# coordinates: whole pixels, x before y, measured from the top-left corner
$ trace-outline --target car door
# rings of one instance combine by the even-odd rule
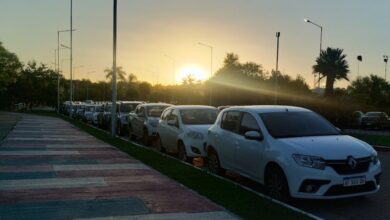
[[[166,109],[168,110],[164,111],[159,122],[158,127],[158,132],[161,142],[164,147],[168,145],[167,139],[168,141],[167,131],[169,128],[168,124],[167,122],[170,115],[172,111],[172,109]]]
[[[235,160],[236,156],[235,154],[237,141],[236,141],[238,134],[239,123],[241,118],[242,113],[239,111],[228,111],[222,114],[225,114],[222,116],[220,134],[215,134],[217,135],[216,139],[218,147],[219,158],[221,163],[224,167],[224,168],[229,169],[235,171],[237,169]]]
[[[137,135],[142,136],[143,134],[144,121],[146,120],[145,115],[145,109],[142,105],[141,107],[139,107],[137,112],[136,113],[134,118],[136,129],[136,131]]]
[[[166,124],[168,125],[166,130],[167,134],[166,133],[167,139],[167,144],[166,149],[170,152],[175,153],[173,152],[177,152],[177,139],[180,132],[179,119],[179,111],[180,110],[176,109],[172,111],[168,117],[168,122],[176,122],[173,124]]]
[[[247,176],[257,179],[262,174],[260,170],[260,165],[266,145],[264,140],[252,140],[245,138],[245,133],[249,131],[256,131],[262,134],[261,130],[255,117],[246,111],[242,116],[240,124],[239,131],[235,144],[236,153],[236,162],[239,172]]]

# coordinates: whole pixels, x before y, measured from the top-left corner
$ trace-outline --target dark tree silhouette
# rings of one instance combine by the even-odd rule
[[[121,66],[118,66],[116,70],[117,78],[118,79],[121,81],[125,81],[126,80],[125,77],[127,73],[125,72]],[[113,74],[112,68],[108,68],[103,71],[106,73],[106,77],[107,79],[111,79],[112,78],[112,74]]]
[[[326,81],[325,96],[332,96],[333,94],[335,81],[343,79],[349,81],[348,77],[349,69],[348,63],[347,63],[345,54],[343,54],[343,49],[336,48],[332,48],[328,47],[326,50],[322,50],[319,57],[316,59],[316,63],[313,67],[313,73],[320,73],[320,80],[326,77]]]

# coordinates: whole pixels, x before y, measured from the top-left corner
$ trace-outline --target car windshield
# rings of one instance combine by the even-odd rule
[[[87,108],[86,106],[86,111],[91,112],[93,112],[95,107],[93,106],[88,106]]]
[[[339,135],[342,133],[336,129],[332,124],[317,114],[313,112],[274,112],[272,113],[261,113],[259,114],[263,121],[270,135],[276,138],[300,137],[313,136],[320,136]]]
[[[147,116],[150,117],[160,117],[163,111],[168,107],[170,106],[159,105],[161,106],[151,106],[147,107]]]
[[[95,111],[96,112],[101,112],[102,110],[102,106],[96,106]]]
[[[199,125],[202,124],[214,124],[218,114],[218,110],[216,109],[184,109],[180,111],[180,113],[183,124]]]
[[[381,112],[369,112],[364,115],[366,116],[375,116],[379,117],[383,115],[383,113]]]
[[[122,103],[120,106],[120,112],[128,112],[126,113],[133,111],[136,107],[139,104],[137,103]]]

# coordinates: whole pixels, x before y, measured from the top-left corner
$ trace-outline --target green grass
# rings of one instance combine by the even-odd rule
[[[206,172],[181,163],[179,161],[163,156],[156,152],[139,147],[118,138],[113,138],[108,134],[97,129],[91,127],[81,122],[72,120],[63,116],[59,116],[53,112],[41,112],[33,112],[40,115],[59,117],[71,123],[77,127],[101,140],[114,146],[133,157],[139,160],[163,174],[195,191],[201,195],[206,197],[212,201],[224,207],[228,210],[245,219],[309,219],[309,217],[272,202],[240,187],[232,183],[210,175]]]
[[[390,136],[385,136],[373,135],[355,134],[350,134],[350,135],[362,140],[372,145],[376,145],[381,146],[390,147]]]
[[[20,116],[18,115],[12,114],[5,112],[0,112],[0,141],[2,141],[7,135],[14,126],[20,119]]]

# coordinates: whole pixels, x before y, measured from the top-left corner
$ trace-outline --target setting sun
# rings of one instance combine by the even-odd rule
[[[203,81],[207,79],[208,78],[206,73],[205,70],[200,67],[196,65],[187,65],[180,69],[178,74],[176,77],[176,82],[181,83],[186,77],[191,76],[197,81]]]

